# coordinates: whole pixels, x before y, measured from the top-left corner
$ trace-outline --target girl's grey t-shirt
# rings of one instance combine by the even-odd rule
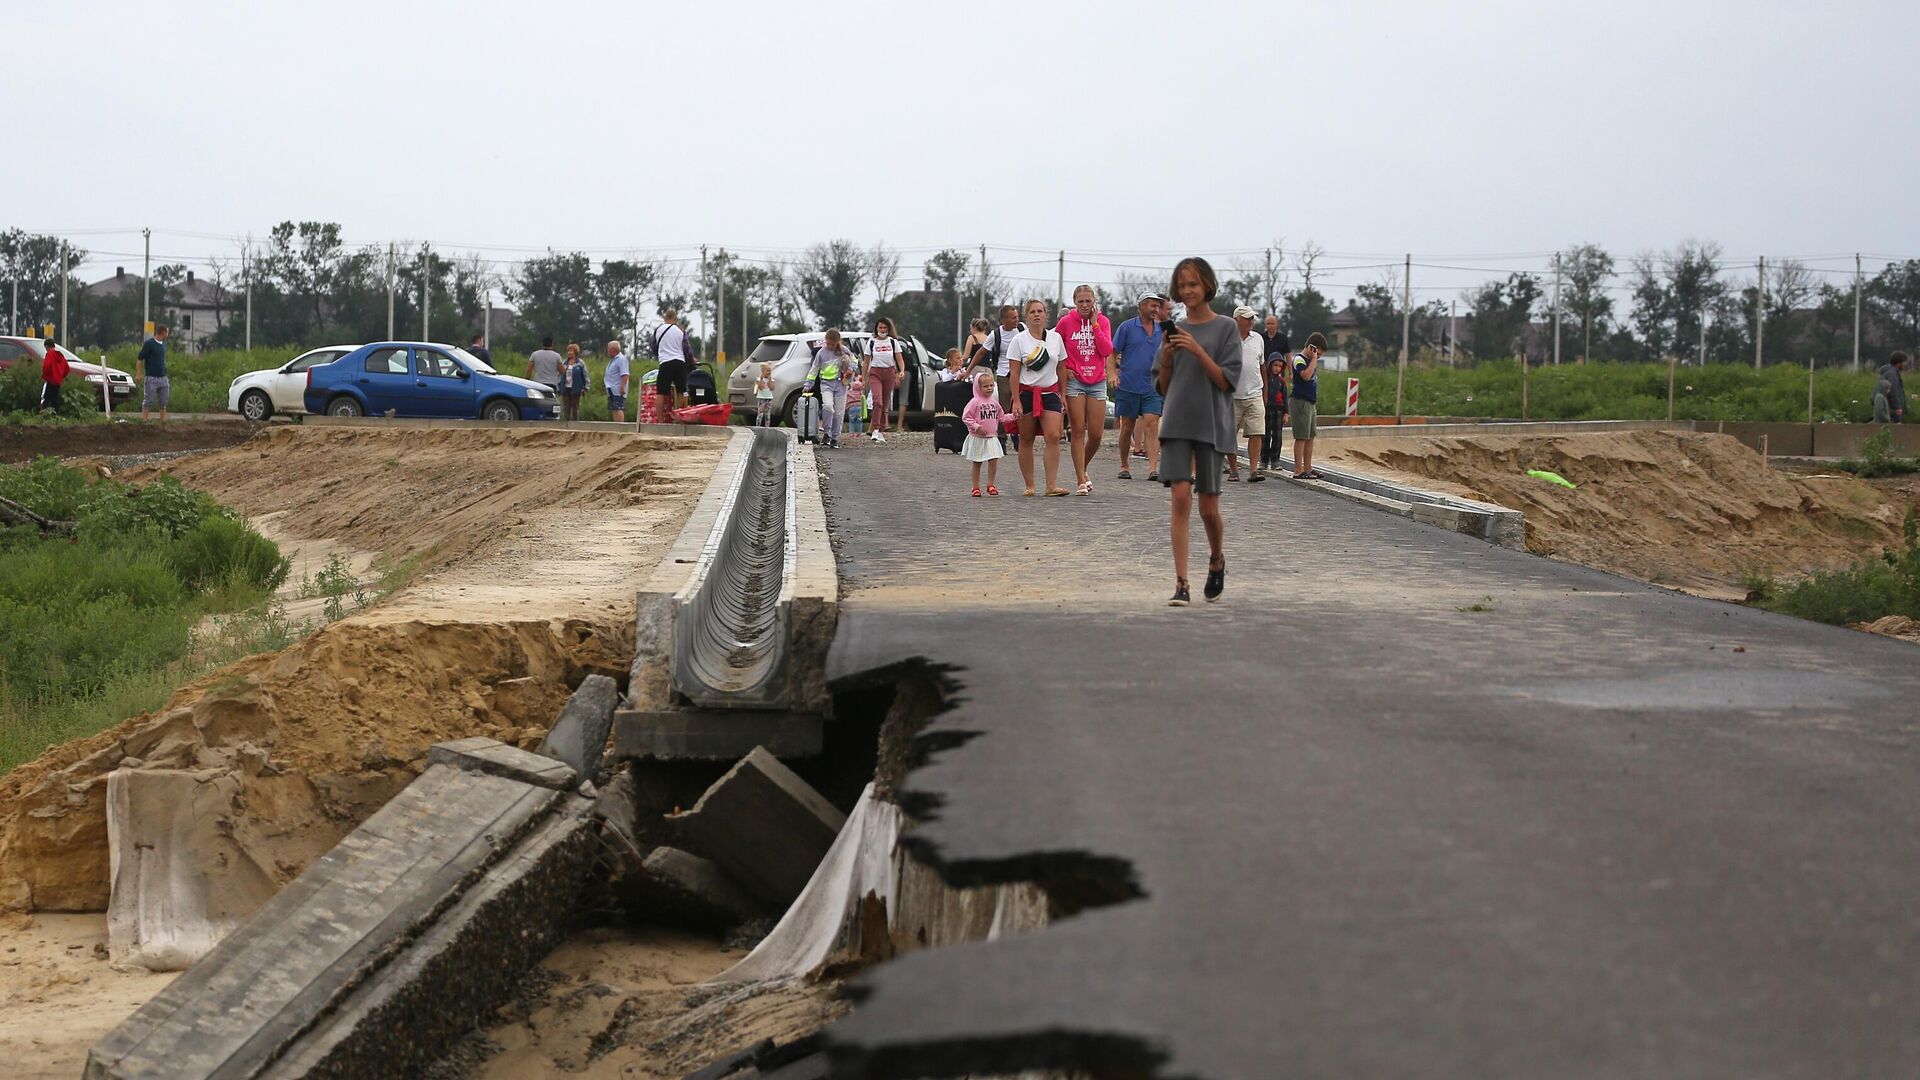
[[[1199,358],[1180,350],[1170,357],[1171,368],[1159,430],[1161,439],[1185,439],[1213,445],[1219,453],[1235,453],[1232,390],[1220,390],[1207,376]],[[1241,364],[1241,344],[1235,320],[1218,316],[1201,324],[1179,321],[1178,327],[1193,336],[1222,369],[1229,387],[1237,385]]]

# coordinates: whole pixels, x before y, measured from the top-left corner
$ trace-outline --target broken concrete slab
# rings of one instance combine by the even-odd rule
[[[584,802],[576,797],[502,778],[434,765],[219,943],[210,953],[95,1045],[84,1073],[89,1080],[188,1075],[257,1076],[296,1050],[299,1040],[329,1014],[344,1008],[467,893],[481,885],[490,869],[523,853],[522,842],[564,805]],[[389,1030],[396,1053],[411,1036],[405,1030]]]
[[[763,749],[756,748],[707,789],[691,810],[670,817],[699,852],[714,861],[760,900],[783,908],[802,892],[841,831],[847,819],[807,783]]]
[[[784,759],[819,756],[824,742],[824,721],[819,715],[774,711],[687,708],[656,710],[622,710],[615,715],[614,755],[619,758],[737,760],[759,746],[776,757]]]
[[[643,895],[642,910],[649,922],[660,921],[693,929],[717,932],[768,914],[767,910],[712,861],[672,847],[658,847],[643,860],[644,882],[637,891]]]
[[[573,693],[538,749],[538,753],[565,762],[585,780],[592,780],[598,776],[602,757],[612,728],[614,710],[619,702],[618,687],[614,680],[604,675],[589,674]]]
[[[526,751],[487,737],[472,737],[436,744],[428,749],[427,760],[429,765],[447,765],[462,771],[497,776],[555,790],[573,790],[581,781],[580,774],[569,765],[552,757]]]
[[[241,787],[240,778],[223,770],[187,771],[120,768],[107,775],[107,826],[111,882],[108,921],[109,951],[115,966],[175,972],[190,967],[273,896],[277,888],[268,871],[255,863],[231,837],[230,822]]]

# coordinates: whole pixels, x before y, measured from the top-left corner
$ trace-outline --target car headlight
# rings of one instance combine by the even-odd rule
[[[105,377],[99,374],[90,374],[85,376],[86,381],[90,383],[98,384],[104,381]]]
[[[548,395],[543,389],[531,387],[528,387],[526,391],[528,399],[545,399]]]

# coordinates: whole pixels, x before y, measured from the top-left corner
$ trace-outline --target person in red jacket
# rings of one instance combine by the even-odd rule
[[[41,412],[50,411],[57,415],[61,407],[61,388],[69,372],[69,363],[55,343],[49,339],[41,367],[43,385],[41,399]]]

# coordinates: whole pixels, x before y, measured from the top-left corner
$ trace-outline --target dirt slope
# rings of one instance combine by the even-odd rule
[[[285,883],[416,775],[432,742],[477,734],[530,744],[542,734],[571,688],[592,670],[623,678],[631,655],[633,589],[674,537],[716,462],[724,439],[655,440],[588,432],[466,430],[402,431],[276,427],[243,444],[159,467],[251,515],[273,514],[276,533],[330,539],[395,560],[418,558],[425,569],[410,585],[370,610],[338,622],[280,654],[251,657],[182,689],[162,710],[49,752],[0,779],[0,910],[98,911],[108,902],[105,773],[126,766],[223,770],[242,779],[229,827],[244,856],[275,882]]]
[[[1745,596],[1744,577],[1749,572],[1791,575],[1847,564],[1895,540],[1908,501],[1844,474],[1788,475],[1730,436],[1688,432],[1632,432],[1606,435],[1340,438],[1323,440],[1316,456],[1327,463],[1441,489],[1524,511],[1530,551],[1724,599]],[[1571,490],[1526,475],[1529,468],[1553,471],[1579,486]]]

